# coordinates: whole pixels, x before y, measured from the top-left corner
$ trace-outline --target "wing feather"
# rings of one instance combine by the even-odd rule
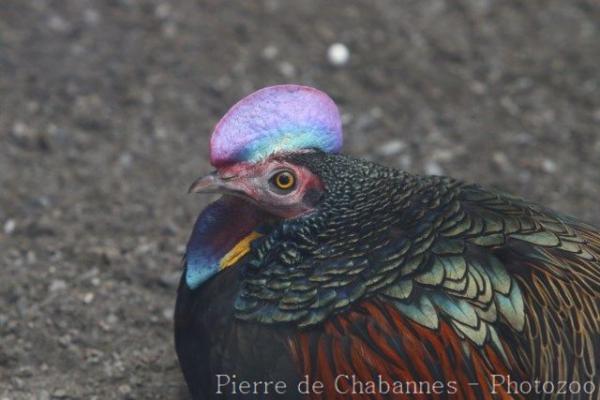
[[[378,279],[382,284],[364,288],[367,300],[343,310],[344,329],[317,331],[332,338],[329,344],[335,348],[342,337],[351,358],[336,351],[332,363],[321,358],[321,369],[330,368],[336,373],[353,373],[367,380],[378,373],[392,380],[456,380],[465,398],[510,398],[506,392],[491,396],[489,376],[493,373],[552,381],[580,379],[599,381],[600,334],[600,233],[593,228],[510,196],[482,193],[478,187],[466,187],[457,195],[459,208],[453,203],[451,216],[439,215],[439,220],[421,229],[411,245],[404,239],[390,240],[369,258],[369,274],[378,271],[382,276],[400,270],[394,280]],[[481,384],[479,393],[468,383],[474,380]],[[325,322],[325,327],[342,316],[334,316]],[[430,227],[438,225],[442,231],[438,235]]]

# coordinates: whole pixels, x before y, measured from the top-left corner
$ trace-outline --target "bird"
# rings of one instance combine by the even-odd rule
[[[181,369],[192,398],[242,398],[249,393],[258,398],[316,398],[589,399],[600,399],[600,231],[592,225],[514,195],[448,177],[418,175],[342,154],[342,123],[338,107],[326,93],[312,87],[286,84],[263,88],[238,101],[217,124],[210,139],[210,161],[215,170],[193,182],[189,192],[221,195],[199,214],[187,245],[174,313],[175,346]]]

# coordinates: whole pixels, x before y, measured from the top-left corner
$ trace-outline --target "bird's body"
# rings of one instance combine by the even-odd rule
[[[289,216],[289,205],[276,215],[246,199],[225,195],[210,212],[201,216],[195,230],[214,238],[228,231],[235,240],[220,248],[211,240],[209,246],[193,235],[187,253],[196,247],[218,249],[219,270],[200,284],[186,272],[180,286],[176,312],[176,346],[183,372],[194,399],[239,395],[218,376],[228,376],[230,380],[286,382],[285,398],[306,397],[300,382],[322,382],[322,388],[308,387],[308,397],[423,398],[600,398],[600,232],[593,227],[518,198],[443,177],[419,176],[317,149],[271,154],[267,162],[292,167],[303,195],[296,200],[304,205]],[[269,398],[274,396],[273,387],[266,394],[262,386],[253,393]],[[511,387],[509,383],[531,382],[532,387]],[[559,392],[561,382],[580,384]]]

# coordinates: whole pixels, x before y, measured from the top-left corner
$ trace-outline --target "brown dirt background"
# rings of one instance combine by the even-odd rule
[[[600,225],[600,4],[594,0],[560,1],[423,0],[403,1],[261,1],[235,2],[180,0],[2,0],[0,7],[0,399],[166,399],[187,397],[173,349],[171,317],[183,248],[194,219],[208,199],[186,195],[187,186],[197,176],[208,171],[207,145],[212,126],[234,101],[257,88],[281,82],[300,82],[318,87],[331,94],[343,110],[347,152],[418,173],[444,174],[496,186]],[[345,43],[352,54],[344,67],[331,67],[325,54],[333,42]]]

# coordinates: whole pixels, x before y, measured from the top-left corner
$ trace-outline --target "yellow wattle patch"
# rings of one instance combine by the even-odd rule
[[[259,233],[253,231],[234,246],[221,260],[219,264],[219,269],[223,270],[233,265],[240,259],[250,251],[250,243],[254,240],[262,235]]]

